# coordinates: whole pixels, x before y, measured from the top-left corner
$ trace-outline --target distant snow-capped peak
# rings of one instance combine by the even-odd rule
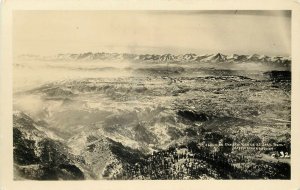
[[[73,61],[118,61],[123,61],[123,60],[135,62],[183,62],[181,63],[188,62],[198,62],[219,63],[223,63],[230,62],[228,63],[237,62],[252,62],[271,63],[275,63],[279,64],[281,63],[288,64],[292,61],[290,57],[276,56],[270,57],[272,56],[254,54],[248,55],[241,55],[237,54],[227,55],[221,53],[211,54],[207,54],[199,55],[192,53],[183,54],[179,55],[174,55],[169,53],[160,55],[161,54],[141,54],[119,53],[108,53],[102,52],[98,53],[86,52],[87,53],[71,54],[59,54],[55,56],[46,57],[34,55],[23,55],[18,58],[23,59],[27,59],[50,60]]]

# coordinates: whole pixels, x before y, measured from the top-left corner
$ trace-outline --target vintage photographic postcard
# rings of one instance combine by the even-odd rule
[[[229,1],[201,2],[191,1],[187,3],[176,1],[137,2],[95,1],[47,1],[43,4],[37,1],[2,1],[1,64],[1,171],[0,189],[50,189],[57,188],[74,189],[91,188],[116,189],[165,188],[176,189],[205,187],[226,189],[239,188],[244,184],[250,189],[299,189],[299,154],[297,104],[300,71],[298,67],[300,2],[286,1],[272,1],[255,2],[243,1],[238,4]]]

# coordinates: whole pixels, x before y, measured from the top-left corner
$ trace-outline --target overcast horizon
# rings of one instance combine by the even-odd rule
[[[14,55],[28,54],[49,55],[64,53],[107,52],[132,53],[148,53],[163,54],[167,53],[178,54],[189,53],[204,54],[208,53],[239,54],[257,54],[291,56],[291,11],[14,11],[13,34],[13,39]]]

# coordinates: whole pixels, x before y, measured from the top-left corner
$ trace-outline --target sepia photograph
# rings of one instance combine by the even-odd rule
[[[292,12],[288,10],[96,10],[79,11],[74,10],[17,10],[12,12],[13,94],[13,180],[229,180],[236,179],[291,180],[291,65],[293,61],[291,57],[291,26]]]

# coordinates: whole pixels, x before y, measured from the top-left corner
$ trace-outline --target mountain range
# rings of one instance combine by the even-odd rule
[[[210,54],[198,55],[193,53],[176,55],[170,54],[141,54],[119,53],[106,53],[104,52],[98,53],[86,52],[88,53],[72,54],[60,54],[53,56],[24,55],[23,55],[18,58],[26,59],[56,61],[121,61],[142,62],[161,63],[165,62],[172,63],[192,62],[197,63],[197,62],[216,63],[240,63],[253,62],[277,64],[282,64],[287,65],[291,63],[291,58],[282,56],[271,56],[254,54],[248,55],[241,55],[237,54],[227,55],[219,53],[215,54]]]

